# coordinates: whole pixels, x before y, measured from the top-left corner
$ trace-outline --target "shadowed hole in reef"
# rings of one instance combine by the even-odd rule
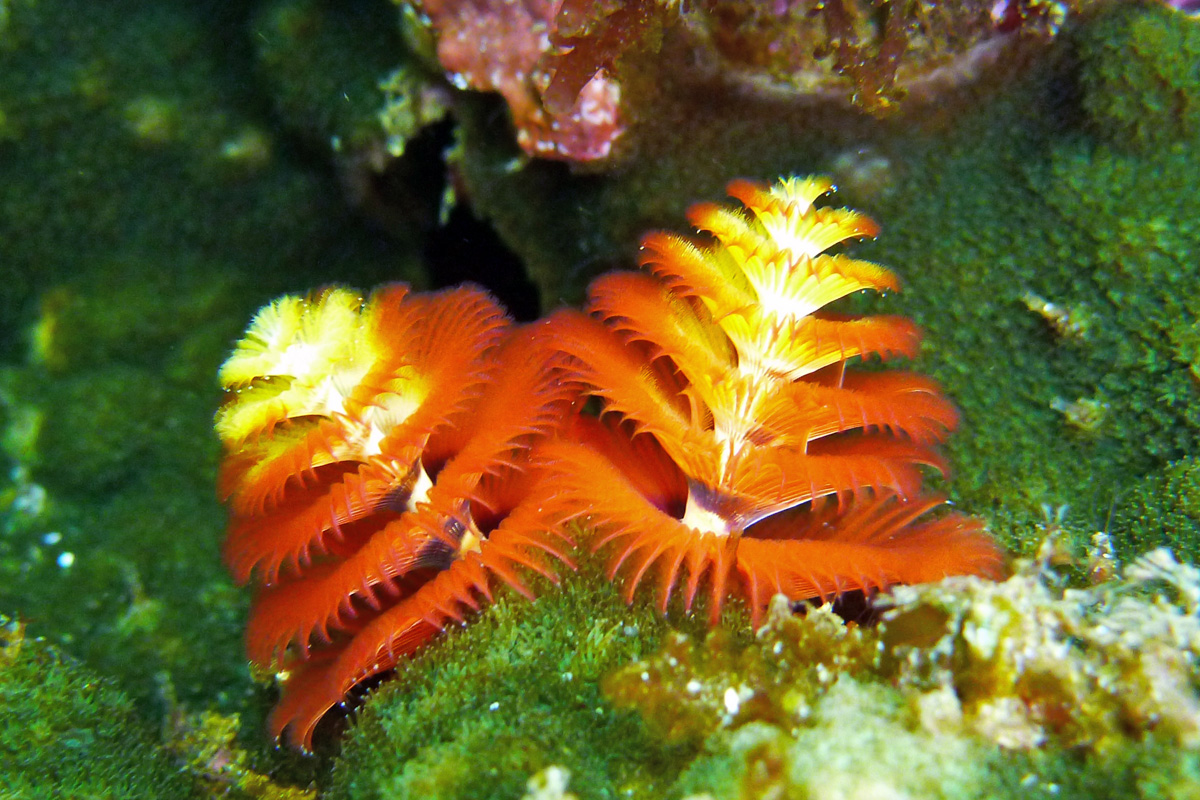
[[[365,218],[385,233],[405,229],[415,231],[419,237],[422,257],[431,288],[451,287],[468,281],[486,288],[520,321],[536,320],[541,310],[538,288],[531,282],[520,258],[508,248],[490,224],[474,215],[466,199],[460,195],[457,205],[442,219],[440,215],[448,174],[444,154],[453,142],[453,125],[449,121],[426,127],[406,145],[404,157],[392,160],[382,172],[353,167],[343,170],[342,180],[349,202]]]
[[[877,602],[880,593],[876,590],[865,592],[861,590],[849,590],[836,595],[829,600],[831,610],[845,622],[870,627],[878,623],[884,611],[889,607],[886,601],[881,604]],[[819,597],[791,603],[792,611],[802,616],[807,614],[810,609],[816,608],[823,604]]]
[[[540,310],[539,292],[529,279],[520,258],[506,247],[492,227],[460,203],[451,211],[445,224],[435,230],[429,238],[425,253],[432,284],[436,287],[451,286],[467,281],[479,284],[494,294],[518,321],[536,320]]]
[[[316,754],[327,757],[334,756],[340,752],[344,738],[362,710],[370,694],[390,680],[396,674],[396,670],[392,669],[374,675],[360,682],[350,689],[343,701],[335,705],[321,717],[316,726],[313,738],[313,749]]]

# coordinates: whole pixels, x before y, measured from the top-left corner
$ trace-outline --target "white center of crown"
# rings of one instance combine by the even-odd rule
[[[731,531],[729,522],[722,516],[701,506],[696,500],[694,492],[689,492],[686,508],[680,522],[701,532],[707,532],[724,537],[730,535]]]

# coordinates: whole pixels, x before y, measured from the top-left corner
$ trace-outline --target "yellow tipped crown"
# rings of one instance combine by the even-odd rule
[[[364,346],[368,315],[364,311],[364,300],[358,293],[342,288],[332,288],[308,298],[289,295],[277,299],[258,312],[244,337],[218,372],[222,388],[236,395],[218,413],[214,424],[219,437],[229,447],[270,429],[284,419],[329,415],[343,412],[348,394],[375,360],[374,348]]]
[[[672,234],[654,234],[646,239],[644,261],[677,292],[699,298],[738,351],[740,368],[744,373],[772,374],[790,381],[852,356],[895,349],[877,346],[874,327],[868,320],[834,326],[817,313],[827,304],[860,290],[899,290],[899,282],[889,270],[870,262],[824,251],[851,238],[874,237],[879,227],[869,218],[851,210],[815,207],[815,200],[834,189],[829,178],[811,177],[783,179],[769,189],[741,180],[729,185],[729,193],[744,204],[744,210],[703,203],[690,210],[691,222],[714,237],[717,244],[706,249]]]

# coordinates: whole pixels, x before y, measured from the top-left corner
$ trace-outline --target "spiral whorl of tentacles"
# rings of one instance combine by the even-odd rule
[[[225,556],[236,580],[259,585],[245,637],[251,661],[263,668],[286,671],[283,696],[269,723],[275,736],[288,729],[291,742],[309,747],[316,722],[356,684],[387,669],[490,596],[496,579],[531,597],[517,569],[525,567],[555,579],[551,561],[571,563],[557,525],[538,510],[539,476],[528,464],[530,446],[561,427],[570,403],[564,385],[556,385],[546,367],[556,356],[540,344],[535,329],[514,327],[491,297],[473,287],[422,295],[398,285],[381,289],[365,302],[348,289],[331,289],[308,299],[285,296],[263,309],[219,374],[228,396],[215,425],[228,451],[219,486],[232,511]]]
[[[897,290],[896,277],[876,264],[825,251],[849,239],[876,235],[876,224],[851,210],[816,207],[813,202],[833,188],[825,178],[789,179],[768,188],[737,180],[728,189],[747,210],[702,203],[690,209],[690,220],[711,236],[703,241],[667,233],[652,233],[643,241],[641,262],[650,273],[612,273],[592,285],[588,316],[567,310],[551,320],[557,343],[574,357],[570,370],[602,404],[601,418],[578,418],[572,434],[542,452],[554,479],[557,509],[595,529],[593,548],[609,550],[611,575],[623,574],[629,598],[643,581],[653,580],[663,610],[676,586],[683,585],[683,606],[690,608],[702,584],[707,588],[709,613],[715,622],[728,595],[743,597],[757,624],[771,596],[780,592],[795,600],[937,579],[949,574],[998,572],[999,552],[975,520],[955,513],[931,514],[945,499],[921,494],[922,467],[944,468],[935,448],[956,424],[956,413],[930,380],[904,371],[852,372],[847,362],[868,357],[913,356],[919,344],[919,330],[902,317],[835,315],[823,307],[858,290]]]

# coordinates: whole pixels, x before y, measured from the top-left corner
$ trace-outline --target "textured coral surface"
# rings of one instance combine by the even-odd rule
[[[516,286],[526,315],[579,299],[591,277],[615,267],[633,268],[641,231],[679,225],[688,203],[719,200],[729,177],[832,174],[841,200],[884,224],[883,236],[854,245],[853,256],[893,266],[905,281],[903,294],[850,300],[849,313],[906,315],[926,333],[913,369],[935,379],[961,415],[945,451],[955,479],[943,487],[959,512],[983,519],[1008,548],[1033,556],[1049,526],[1057,529],[1054,560],[1065,561],[1107,531],[1112,561],[1127,565],[1162,544],[1190,563],[1200,554],[1200,411],[1196,187],[1200,182],[1195,17],[1158,0],[1100,3],[1096,17],[1071,16],[1055,36],[927,105],[879,119],[833,104],[796,105],[734,83],[698,91],[688,75],[645,72],[639,59],[658,52],[654,31],[617,64],[623,97],[654,109],[616,140],[632,146],[619,170],[585,175],[523,154],[500,96],[449,87],[433,47],[384,0],[254,0],[248,3],[11,1],[0,3],[0,430],[0,609],[85,672],[46,658],[17,694],[39,700],[15,740],[46,780],[38,796],[66,795],[67,767],[122,786],[99,747],[116,720],[131,720],[150,747],[171,751],[170,768],[217,776],[207,793],[246,797],[256,775],[307,790],[315,779],[333,796],[520,797],[531,775],[571,775],[565,791],[582,798],[628,794],[742,796],[744,774],[795,794],[818,793],[805,774],[841,791],[1007,797],[1185,797],[1200,780],[1195,748],[1154,733],[1091,750],[1056,745],[1058,733],[1087,730],[1114,705],[1085,705],[1044,729],[1045,745],[1008,752],[958,726],[930,729],[876,677],[858,674],[808,706],[811,726],[795,731],[762,720],[706,737],[702,753],[661,742],[661,728],[602,693],[604,676],[665,646],[668,623],[702,643],[709,609],[701,592],[689,616],[677,590],[663,618],[648,585],[628,607],[597,564],[553,593],[534,576],[535,604],[505,592],[465,630],[445,637],[363,705],[339,757],[319,735],[317,759],[272,746],[264,719],[279,698],[272,679],[248,670],[241,638],[251,598],[228,577],[219,553],[226,517],[213,491],[220,450],[211,432],[217,369],[255,309],[274,297],[332,283],[446,285],[469,275],[499,294]],[[98,686],[97,675],[129,696],[104,712],[37,692],[57,686]],[[711,682],[700,692],[721,716],[753,704],[734,683]],[[956,698],[942,692],[927,700],[926,721],[953,719]],[[746,645],[749,615],[731,601],[727,637]],[[1076,586],[1113,570],[1102,557],[1073,569]],[[833,669],[820,661],[798,678],[796,696]],[[4,705],[0,723],[11,733],[21,706]]]
[[[8,798],[117,796],[138,800],[167,796],[185,798],[201,796],[188,778],[175,769],[169,756],[158,748],[149,727],[136,714],[128,697],[111,683],[41,641],[27,639],[23,625],[0,614],[0,786]]]

